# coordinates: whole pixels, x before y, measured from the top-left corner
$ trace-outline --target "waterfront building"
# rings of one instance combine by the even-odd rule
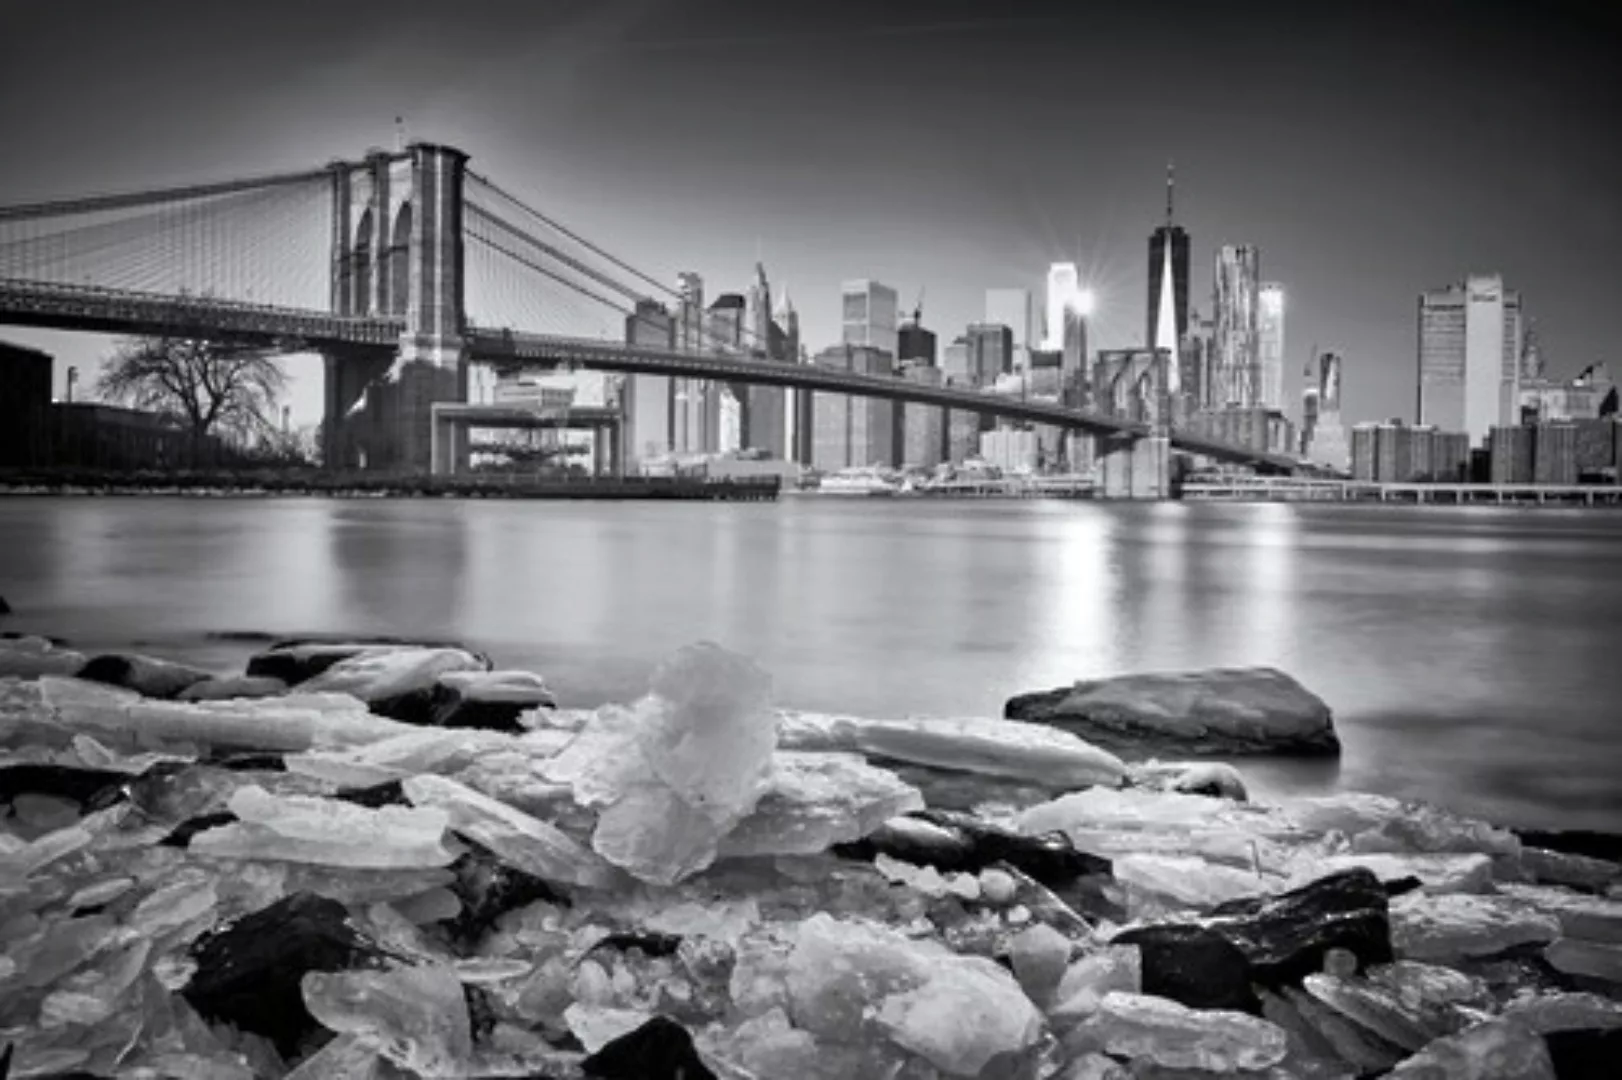
[[[1166,347],[1174,350],[1189,332],[1189,250],[1189,236],[1183,228],[1175,224],[1173,199],[1174,179],[1172,167],[1168,163],[1166,183],[1166,222],[1150,235],[1148,253],[1149,281],[1146,310],[1147,325],[1144,343],[1147,348]],[[1165,326],[1168,307],[1175,326]]]
[[[979,437],[979,457],[989,465],[996,467],[1006,474],[1029,475],[1037,472],[1040,464],[1040,451],[1037,433],[1031,429],[1004,428],[982,432]]]
[[[1312,413],[1309,431],[1305,411],[1303,417],[1302,452],[1313,461],[1341,471],[1347,468],[1350,450],[1341,416],[1343,358],[1333,351],[1316,351],[1305,372],[1308,388],[1303,397],[1304,411],[1310,399]]]
[[[1260,373],[1260,403],[1269,409],[1282,410],[1284,402],[1285,296],[1283,286],[1277,283],[1262,283],[1258,293],[1258,358]]]
[[[1376,432],[1378,425],[1372,422],[1363,422],[1354,425],[1351,434],[1351,472],[1353,480],[1364,481],[1376,481]]]
[[[960,465],[978,455],[980,434],[987,426],[984,417],[977,413],[954,409],[947,411],[946,419],[944,459],[954,465]]]
[[[719,401],[717,388],[709,380],[675,377],[672,381],[673,413],[672,449],[679,454],[697,454],[713,452],[719,441]],[[697,273],[685,272],[678,275],[678,294],[674,312],[673,346],[678,352],[709,353],[707,313],[704,306],[704,288],[702,278]]]
[[[822,471],[832,471],[845,468],[893,465],[895,403],[886,400],[815,391],[812,404],[813,466]],[[891,354],[875,348],[847,344],[828,348],[817,354],[815,363],[874,376],[891,376],[894,370]]]
[[[792,459],[796,393],[783,387],[742,384],[733,389],[741,404],[740,446],[773,459]],[[741,345],[755,358],[793,364],[799,353],[798,316],[785,292],[780,309],[774,309],[772,291],[763,265],[756,263],[756,280],[748,292],[746,324],[748,328]]]
[[[966,386],[973,385],[973,374],[970,357],[968,340],[966,336],[959,336],[943,350],[941,367],[944,378],[950,382]]]
[[[1217,407],[1216,364],[1212,323],[1193,312],[1190,316],[1190,328],[1181,340],[1179,350],[1179,388],[1188,416],[1197,411]]]
[[[1569,422],[1538,423],[1534,428],[1533,473],[1535,483],[1549,485],[1569,485],[1578,483],[1577,446],[1577,425]]]
[[[1039,346],[1034,330],[1033,297],[1029,290],[1014,288],[998,288],[986,290],[984,322],[988,324],[1008,326],[1012,337],[1012,371],[1026,371],[1031,351]]]
[[[1413,478],[1413,451],[1414,431],[1398,418],[1376,425],[1374,449],[1375,459],[1375,479],[1382,482],[1410,482]]]
[[[1484,439],[1492,427],[1518,424],[1524,343],[1522,302],[1518,293],[1505,289],[1501,275],[1474,275],[1448,288],[1421,293],[1419,303],[1418,419],[1441,429],[1465,431],[1476,443]]]
[[[1010,328],[1002,324],[976,323],[969,326],[966,334],[968,374],[974,385],[981,387],[992,387],[1000,377],[1013,371],[1013,334]]]
[[[1618,412],[1618,390],[1606,364],[1602,362],[1590,366],[1573,379],[1563,382],[1541,378],[1524,379],[1519,389],[1520,417],[1537,421],[1593,419]]]
[[[893,358],[898,355],[898,298],[896,290],[872,280],[860,279],[843,282],[842,287],[842,344],[875,349]]]
[[[639,472],[642,461],[660,458],[672,452],[673,412],[672,379],[668,376],[635,374],[626,377],[622,399],[623,414],[621,459],[628,474]],[[674,320],[665,305],[650,299],[643,299],[626,319],[626,343],[633,346],[670,349],[674,341]]]
[[[1521,425],[1494,425],[1489,430],[1487,443],[1490,465],[1490,482],[1494,484],[1528,484],[1534,482],[1535,428]]]
[[[0,466],[22,466],[47,464],[54,360],[51,355],[38,350],[0,342]]]

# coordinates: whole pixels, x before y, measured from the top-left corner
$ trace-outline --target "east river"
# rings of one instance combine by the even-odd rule
[[[791,499],[755,505],[0,497],[0,592],[17,611],[0,628],[58,634],[82,650],[133,649],[235,669],[255,646],[214,636],[229,631],[378,633],[462,640],[506,666],[542,672],[566,704],[589,705],[639,694],[652,663],[683,643],[708,638],[751,655],[773,673],[781,704],[868,716],[998,714],[1010,694],[1118,672],[1273,664],[1330,702],[1346,752],[1338,764],[1238,761],[1259,793],[1346,788],[1417,797],[1514,825],[1622,830],[1622,513],[1478,508]]]

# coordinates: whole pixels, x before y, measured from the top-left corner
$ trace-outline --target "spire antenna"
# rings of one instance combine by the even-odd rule
[[[1166,219],[1168,228],[1172,226],[1174,222],[1173,197],[1174,193],[1174,169],[1172,161],[1168,161],[1166,179]]]

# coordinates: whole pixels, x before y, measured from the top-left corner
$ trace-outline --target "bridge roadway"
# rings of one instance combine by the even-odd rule
[[[1151,434],[1148,424],[1043,402],[939,386],[821,366],[639,347],[599,340],[470,328],[465,336],[471,360],[497,364],[575,365],[611,371],[780,386],[926,404],[1133,440]],[[171,295],[15,279],[0,279],[0,323],[50,329],[132,335],[224,335],[295,351],[396,348],[407,324],[402,318],[339,315],[315,310],[260,305],[199,295]],[[1173,430],[1169,439],[1174,448],[1272,472],[1294,472],[1301,463],[1287,456],[1268,454]]]

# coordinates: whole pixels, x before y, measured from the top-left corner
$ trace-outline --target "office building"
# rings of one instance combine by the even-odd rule
[[[1494,425],[1489,430],[1487,443],[1490,465],[1490,482],[1494,484],[1529,484],[1534,482],[1534,465],[1536,445],[1536,428],[1518,425]]]
[[[1309,454],[1319,415],[1319,390],[1315,387],[1309,387],[1302,391],[1302,421],[1300,431],[1300,453],[1304,456]]]
[[[1147,326],[1144,343],[1147,348],[1165,347],[1175,350],[1189,331],[1189,237],[1183,228],[1175,224],[1173,201],[1173,169],[1168,165],[1166,187],[1166,222],[1151,234],[1148,253],[1148,274]],[[1175,326],[1168,326],[1167,310]]]
[[[1375,481],[1376,474],[1375,433],[1378,425],[1372,422],[1363,422],[1354,426],[1351,432],[1351,472],[1353,480],[1364,481]]]
[[[713,417],[707,417],[707,435],[703,453],[734,453],[742,448],[743,412],[748,390],[748,385],[712,381],[706,407],[713,410]],[[706,344],[710,352],[724,352],[736,355],[748,355],[750,351],[745,344],[748,315],[748,302],[743,294],[726,293],[715,297],[706,314]]]
[[[1338,470],[1347,469],[1351,451],[1341,417],[1343,359],[1337,352],[1317,351],[1304,372],[1308,386],[1303,396],[1302,453],[1311,460]],[[1311,409],[1310,423],[1305,411]]]
[[[958,410],[948,410],[946,418],[944,457],[946,461],[954,465],[960,465],[977,457],[980,449],[979,441],[982,431],[990,430],[991,426],[982,414]]]
[[[1013,367],[1013,336],[1011,328],[1000,324],[979,323],[968,326],[966,334],[968,375],[974,386],[990,388],[1000,376],[1011,372]]]
[[[1573,379],[1563,382],[1542,378],[1524,379],[1519,389],[1520,418],[1536,421],[1595,419],[1618,412],[1618,390],[1606,364],[1602,362],[1590,366]]]
[[[1012,370],[1024,371],[1028,363],[1030,351],[1040,346],[1034,327],[1033,296],[1027,289],[1000,288],[986,290],[984,323],[1008,326],[1012,336]]]
[[[1216,254],[1214,297],[1215,393],[1212,400],[1213,407],[1252,407],[1260,404],[1259,351],[1259,250],[1249,245],[1224,245]]]
[[[1577,456],[1578,427],[1569,421],[1537,424],[1534,429],[1533,466],[1533,482],[1542,485],[1572,485],[1577,483],[1579,474]]]
[[[1277,283],[1262,283],[1258,293],[1258,359],[1260,370],[1260,403],[1270,409],[1279,410],[1284,407],[1285,296],[1283,286]]]
[[[672,378],[673,413],[672,450],[680,455],[712,452],[719,441],[719,402],[714,386],[707,380],[687,378]],[[678,275],[678,295],[674,312],[673,345],[678,352],[708,353],[707,325],[702,278],[697,273],[685,272]]]
[[[1406,483],[1413,480],[1413,453],[1414,431],[1400,420],[1393,420],[1375,425],[1375,479],[1382,482]]]
[[[1046,281],[1044,337],[1041,346],[1046,349],[1063,349],[1067,313],[1074,308],[1080,290],[1078,269],[1073,262],[1053,263],[1048,270]]]
[[[793,456],[793,424],[795,413],[794,391],[778,386],[746,385],[737,388],[743,402],[741,441],[743,447],[772,459],[790,460]],[[772,292],[763,265],[756,263],[756,279],[748,294],[748,332],[744,343],[753,357],[785,363],[795,363],[799,350],[798,319],[785,292],[780,309],[774,310]]]
[[[937,363],[937,339],[934,333],[915,322],[909,320],[901,324],[898,333],[898,354],[897,359],[899,363],[920,362],[933,367]]]
[[[884,399],[858,397],[836,393],[815,392],[812,406],[813,466],[825,472],[854,467],[885,466],[893,464],[895,403]],[[816,364],[877,376],[893,375],[893,359],[889,353],[868,346],[842,345],[828,348],[815,355]]]
[[[1213,324],[1195,312],[1190,314],[1190,329],[1182,338],[1179,350],[1179,391],[1186,404],[1185,415],[1217,406],[1216,369],[1213,331]]]
[[[1445,430],[1462,430],[1478,443],[1485,438],[1492,427],[1518,425],[1524,340],[1520,294],[1505,289],[1500,275],[1472,275],[1462,283],[1421,294],[1419,299],[1418,420]]]
[[[899,405],[899,420],[895,434],[898,448],[893,456],[897,464],[909,468],[933,468],[942,461],[945,444],[945,410],[937,406],[908,402]],[[899,374],[904,380],[930,386],[942,386],[943,377],[940,369],[918,360],[900,365]]]
[[[622,400],[623,411],[621,460],[627,473],[638,472],[642,462],[662,457],[672,451],[673,412],[672,379],[668,376],[638,374],[626,377]],[[666,306],[650,299],[641,300],[626,320],[626,343],[633,346],[668,349],[673,347],[674,321]]]
[[[941,367],[944,378],[949,382],[965,386],[974,385],[973,373],[970,360],[968,340],[966,336],[960,336],[943,349]]]
[[[842,285],[842,344],[877,349],[892,358],[898,356],[898,298],[895,289],[867,279],[846,281]]]

